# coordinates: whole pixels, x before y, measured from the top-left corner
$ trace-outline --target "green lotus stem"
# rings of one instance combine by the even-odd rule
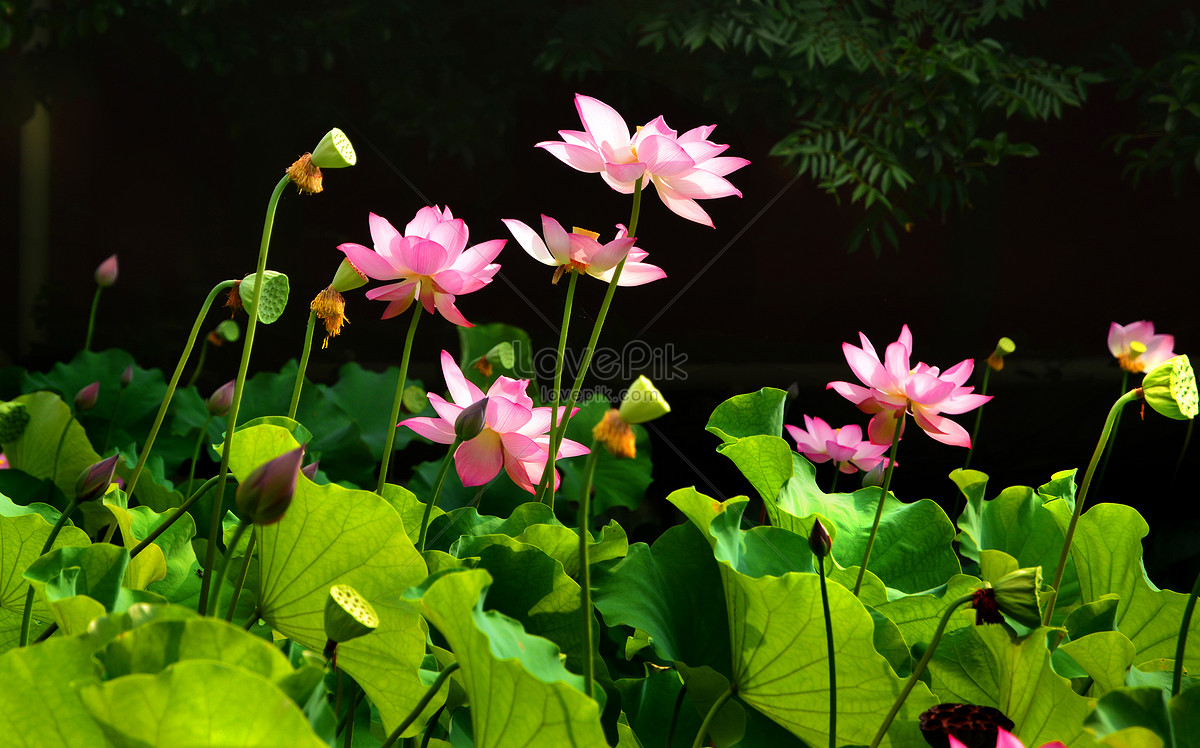
[[[376,493],[382,497],[387,477],[389,464],[394,444],[396,429],[403,397],[413,341],[423,306],[418,302],[413,304],[413,314],[407,334],[403,352],[399,377],[387,429],[387,434],[384,447]]]
[[[462,439],[457,436],[450,446],[439,470],[432,495],[426,505],[424,510],[417,548],[419,552],[424,552],[428,527],[433,509],[436,504],[441,492],[450,466],[453,462],[455,452],[462,443]]]
[[[380,748],[390,748],[397,742],[404,731],[420,714],[433,698],[446,680],[459,666],[459,662],[453,662],[440,672],[416,706],[392,733],[388,737]]]
[[[972,458],[977,441],[981,423],[984,404],[977,408],[975,421],[970,438],[970,443],[971,447],[967,450],[967,454],[963,466],[964,470],[968,469]],[[990,375],[992,369],[990,365],[986,365],[984,371],[983,377],[980,390],[978,394],[983,395],[987,395],[989,383]]]
[[[59,629],[57,623],[51,623],[34,642],[39,643],[45,641]]]
[[[904,702],[915,686],[931,659],[951,617],[961,606],[973,600],[974,592],[955,599],[947,608],[943,614],[935,631],[922,657],[915,667],[896,700],[889,711],[871,743],[869,748],[877,748]]]
[[[1095,449],[1076,498],[1075,507],[1064,540],[1063,546],[1051,586],[1053,590],[1045,607],[1042,623],[1048,627],[1056,605],[1058,593],[1078,521],[1081,516],[1087,493],[1090,487],[1095,471],[1123,407],[1141,396],[1141,388],[1135,388],[1120,397],[1111,408],[1101,433],[1100,439]]]
[[[343,734],[343,748],[352,748],[354,727],[354,717],[357,705],[359,694],[358,690],[351,690],[347,711],[347,719]],[[341,671],[339,671],[339,676],[341,675]]]
[[[437,727],[440,716],[445,708],[444,703],[433,715],[427,725],[422,740],[420,744],[420,748],[427,748],[432,736],[434,729]]]
[[[101,292],[104,288],[98,285],[94,296],[90,311],[86,336],[85,340],[84,351],[90,351],[90,348],[93,336],[95,320],[96,319]]]
[[[1178,637],[1175,657],[1172,687],[1172,697],[1177,696],[1181,690],[1184,658],[1186,651],[1186,643],[1191,621],[1198,597],[1200,597],[1200,575],[1198,573],[1185,608]]]
[[[286,173],[277,184],[269,200],[265,217],[251,302],[247,310],[248,317],[243,347],[231,405],[227,417],[227,427],[222,452],[222,458],[218,474],[219,480],[210,521],[209,534],[210,542],[207,549],[205,563],[205,574],[201,587],[199,605],[200,611],[207,611],[212,572],[216,561],[216,547],[215,538],[219,537],[226,484],[228,480],[229,465],[237,424],[237,418],[248,372],[258,319],[258,313],[270,241],[277,204],[284,189],[291,180]]]
[[[207,351],[210,345],[207,337],[201,342],[200,351],[196,366],[185,387],[190,387],[194,385],[198,378],[203,368],[206,359]]]
[[[821,594],[824,612],[828,655],[830,706],[829,733],[829,748],[836,748],[837,702],[835,652],[832,621],[827,589],[824,566],[824,556],[818,556]]]
[[[193,450],[187,483],[185,485],[190,486],[194,478],[196,465],[202,445],[207,434],[207,430],[212,420],[212,414],[208,413],[205,423],[199,433]]]
[[[217,570],[214,586],[210,587],[210,594],[207,607],[204,612],[205,615],[213,615],[217,607],[221,588],[223,584],[229,563],[238,544],[248,528],[252,527],[251,523],[241,520],[238,525],[222,557],[221,563]],[[216,545],[216,536],[210,536],[209,545]]]
[[[558,415],[561,396],[561,384],[570,318],[573,306],[573,299],[579,272],[571,271],[569,279],[557,352],[551,403],[551,423],[549,433],[556,434],[558,427]],[[554,494],[551,481],[540,482],[540,500],[553,508]],[[556,450],[549,450],[543,477],[553,475],[556,458]],[[568,419],[564,412],[564,422]]]
[[[39,555],[44,555],[49,552],[55,540],[65,525],[69,516],[79,504],[76,499],[72,498],[65,510],[60,514],[44,544]],[[28,643],[31,621],[33,602],[35,594],[32,582],[28,589],[22,617],[18,646],[25,647]]]
[[[906,412],[901,412],[900,417],[896,419],[896,426],[894,431],[892,445],[888,458],[888,463],[873,524],[854,589],[854,596],[858,596],[860,592],[873,546],[881,520],[886,499],[896,461],[896,456],[901,433],[906,416]]]
[[[243,627],[245,631],[250,631],[259,620],[261,616],[261,608],[256,607]]]
[[[113,415],[109,420],[101,453],[107,452],[112,432],[116,419],[116,415],[119,411],[119,404],[124,391],[123,387],[119,389],[113,407]]]
[[[156,416],[155,420],[139,456],[138,462],[129,481],[126,495],[132,497],[167,411],[204,319],[217,295],[222,291],[235,285],[236,281],[228,280],[217,284],[213,288],[204,302],[191,330],[187,343],[180,357]]]
[[[310,310],[301,357],[299,364],[288,415],[289,419],[295,419],[302,390],[312,346],[312,342],[317,315],[315,310]]]
[[[718,712],[724,705],[734,694],[735,687],[732,683],[713,704],[706,715],[692,744],[692,748],[702,748],[704,739],[711,723]]]
[[[1098,469],[1098,474],[1095,480],[1096,484],[1103,481],[1108,463],[1115,444],[1116,436],[1120,426],[1121,418],[1121,413],[1118,413],[1116,420],[1113,424],[1111,433]],[[1129,372],[1123,369],[1120,392],[1127,392]]]
[[[671,721],[669,725],[665,743],[665,748],[671,748],[678,721],[678,718],[687,693],[687,684],[682,681],[680,690],[675,701],[672,713]]]
[[[832,494],[836,492],[836,488],[840,472],[840,463],[835,462],[833,463],[834,469],[834,474],[830,485],[829,494]]]
[[[219,480],[214,476],[201,485],[196,491],[167,517],[164,521],[159,523],[151,532],[130,551],[131,558],[136,556],[152,543],[188,510],[203,494]]]
[[[56,482],[59,461],[63,445],[70,426],[74,418],[75,409],[73,404],[67,404],[69,412],[67,421],[65,423],[57,443],[53,465],[50,477],[51,482]]]
[[[247,576],[252,557],[257,535],[252,533],[249,540],[241,568],[235,584],[233,594],[225,616],[226,621],[231,622]]]
[[[589,560],[590,522],[590,497],[597,458],[598,440],[594,438],[584,472],[584,483],[579,502],[579,553],[580,575],[580,599],[585,637],[584,662],[585,695],[592,699],[594,694],[593,685],[595,673],[593,647],[594,649],[593,612],[590,590],[590,564]]]
[[[623,258],[616,266],[610,280],[572,388],[564,413],[564,420],[557,430],[551,430],[551,440],[550,457],[547,464],[551,468],[565,434],[569,415],[577,402],[582,383],[585,378],[610,306],[627,258]],[[635,184],[628,236],[635,236],[640,212],[643,178],[639,177]],[[549,491],[549,499],[539,499],[553,508],[553,470],[546,470],[543,475],[538,488],[538,496],[543,497]]]

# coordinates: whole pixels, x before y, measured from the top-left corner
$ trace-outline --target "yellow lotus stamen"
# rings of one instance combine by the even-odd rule
[[[615,456],[625,458],[636,458],[636,437],[630,425],[621,418],[617,409],[609,409],[603,418],[593,429],[593,435],[597,442],[602,445]]]
[[[327,333],[322,345],[323,349],[327,348],[330,338],[337,336],[340,332],[343,324],[348,324],[349,320],[344,316],[345,302],[344,297],[331,285],[322,291],[310,304],[310,310],[316,313],[317,317],[324,321]]]
[[[1140,357],[1147,349],[1145,345],[1139,341],[1132,341],[1129,345],[1129,351],[1119,354],[1118,359],[1120,366],[1127,371],[1133,373],[1142,373],[1145,369],[1145,363]]]
[[[593,239],[599,239],[600,235],[598,232],[596,232],[578,227],[572,227],[572,233],[580,235],[587,236]]]
[[[315,194],[323,191],[323,180],[321,170],[312,163],[311,153],[305,153],[299,158],[286,170],[289,177],[301,193]]]

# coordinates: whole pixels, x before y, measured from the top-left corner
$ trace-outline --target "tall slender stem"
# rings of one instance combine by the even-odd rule
[[[1094,451],[1075,501],[1074,511],[1070,520],[1052,583],[1053,592],[1046,604],[1042,621],[1044,625],[1049,625],[1054,611],[1061,583],[1076,527],[1095,471],[1123,407],[1128,403],[1139,398],[1141,394],[1141,388],[1135,388],[1120,397],[1111,408],[1101,433],[1100,439]]]
[[[210,345],[208,338],[201,342],[200,353],[197,361],[196,366],[185,387],[189,387],[195,384],[203,368],[206,358],[208,349]]]
[[[566,431],[566,427],[569,416],[577,401],[580,389],[585,378],[617,286],[627,258],[623,258],[615,268],[597,316],[565,409],[563,421],[556,430],[551,431],[550,455],[556,456]],[[630,224],[628,231],[628,236],[635,236],[640,212],[643,178],[639,178],[635,184]],[[544,471],[538,490],[538,495],[543,502],[553,507],[553,472]],[[544,499],[546,490],[551,493],[549,500]]]
[[[113,414],[109,421],[106,432],[102,450],[99,450],[101,454],[107,452],[117,415],[120,411],[119,410],[120,401],[125,388],[121,387],[119,390],[113,406]]]
[[[65,525],[69,516],[79,504],[76,499],[72,498],[65,509],[59,516],[45,542],[39,555],[44,555],[49,552],[55,540]],[[35,591],[31,582],[27,592],[19,636],[19,647],[27,646],[30,629],[32,610]]]
[[[417,548],[422,553],[425,549],[426,535],[431,516],[432,510],[436,504],[441,492],[449,467],[453,463],[456,450],[462,443],[462,439],[457,436],[450,446],[439,470],[432,495],[426,504],[422,520]]]
[[[834,474],[830,486],[829,494],[833,494],[836,493],[836,488],[841,471],[839,466],[843,463],[833,462]]]
[[[212,414],[208,413],[204,424],[197,438],[192,455],[188,478],[186,485],[190,487],[191,482],[194,480],[196,465],[201,447],[207,435],[207,430],[212,419]]]
[[[594,622],[590,586],[590,566],[589,553],[590,531],[590,501],[593,478],[597,459],[598,439],[593,439],[589,456],[585,467],[583,488],[579,501],[579,553],[580,575],[580,602],[585,636],[584,659],[585,695],[592,699],[594,692]]]
[[[225,621],[232,622],[233,617],[243,588],[248,574],[248,570],[253,556],[254,547],[256,542],[257,535],[252,533],[249,539],[239,574],[235,582],[234,589],[225,617]]]
[[[161,522],[141,541],[130,551],[131,558],[136,556],[152,543],[188,510],[199,498],[219,480],[214,476],[201,485],[181,506],[176,509],[165,520]]]
[[[724,705],[734,694],[734,686],[732,683],[726,690],[713,704],[706,715],[701,725],[693,742],[693,748],[700,748],[704,745],[703,741],[713,720],[718,712]]]
[[[390,748],[399,740],[400,736],[421,713],[437,693],[444,682],[459,666],[459,662],[453,662],[440,672],[435,680],[426,691],[422,698],[409,714],[388,737],[380,748]]]
[[[90,311],[84,349],[86,351],[90,351],[91,344],[93,336],[95,320],[96,319],[100,297],[103,287],[97,286]]]
[[[951,603],[944,612],[934,633],[924,653],[889,711],[871,743],[869,748],[877,748],[882,740],[895,717],[901,709],[904,702],[913,689],[932,657],[951,617],[959,607],[973,600],[974,595],[971,593],[958,598]]]
[[[395,394],[387,427],[387,435],[385,441],[376,493],[382,496],[388,473],[388,468],[394,444],[396,428],[405,387],[413,341],[423,307],[418,301],[413,306],[413,311],[403,350],[401,366]]]
[[[234,552],[243,535],[252,525],[248,522],[241,520],[236,528],[223,556],[214,581],[214,585],[210,590],[210,597],[208,606],[204,615],[213,615],[217,607],[221,590],[228,566]],[[209,537],[209,543],[216,545],[216,537]]]
[[[204,319],[217,296],[222,290],[232,287],[237,281],[227,280],[215,285],[202,305],[201,309],[195,320],[187,342],[166,391],[149,434],[140,452],[138,462],[128,483],[127,496],[132,497],[167,411]]]
[[[289,419],[295,419],[302,390],[312,346],[312,342],[317,315],[315,310],[311,310],[308,320],[302,352],[299,364],[288,415]]]
[[[573,305],[573,298],[579,273],[572,270],[569,280],[560,332],[553,383],[550,434],[557,434],[559,406],[561,397],[561,384],[567,340],[569,323]],[[552,476],[555,468],[556,450],[549,450],[543,476]],[[554,493],[552,480],[546,484],[551,487],[542,493],[541,499],[553,509]],[[564,412],[564,423],[567,419],[568,415]]]
[[[210,518],[209,539],[205,562],[205,575],[200,589],[199,610],[208,610],[208,594],[211,588],[212,571],[216,561],[216,545],[215,538],[219,537],[226,484],[228,480],[229,465],[237,424],[238,415],[257,327],[259,306],[270,241],[277,204],[284,189],[291,180],[286,174],[277,184],[269,200],[263,228],[251,302],[247,310],[248,316],[242,352],[232,401],[227,417],[226,435],[223,446],[218,485]]]
[[[906,411],[900,411],[895,427],[891,449],[889,453],[886,471],[874,520],[856,582],[853,595],[858,596],[866,573],[869,560],[879,527],[895,464],[898,445],[906,416]]]
[[[1186,644],[1192,618],[1197,599],[1200,594],[1200,574],[1198,574],[1188,599],[1184,612],[1177,641],[1177,646],[1175,655],[1171,697],[1177,696],[1181,690],[1184,657],[1186,653]]]
[[[1105,476],[1107,467],[1114,447],[1117,434],[1119,430],[1121,419],[1121,415],[1119,412],[1113,425],[1111,433],[1098,468],[1098,474],[1095,480],[1096,483],[1102,483]],[[1122,377],[1121,386],[1119,391],[1123,393],[1127,391],[1129,375],[1129,371],[1122,369]]]
[[[977,443],[984,407],[983,405],[977,407],[975,423],[970,438],[970,447],[967,451],[963,466],[964,470],[968,469]],[[991,370],[992,370],[990,363],[985,368],[980,390],[979,395],[987,395]]]
[[[833,628],[825,575],[824,562],[824,555],[820,555],[818,559],[820,584],[825,621],[827,645],[829,676],[830,711],[829,728],[829,748],[837,748],[836,736],[837,714],[837,697],[835,651],[833,639]]]

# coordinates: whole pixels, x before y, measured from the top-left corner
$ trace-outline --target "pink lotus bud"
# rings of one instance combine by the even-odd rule
[[[220,387],[211,394],[206,403],[207,410],[211,415],[219,417],[226,416],[231,407],[234,394],[235,384],[235,380],[231,380]]]
[[[239,485],[236,496],[237,507],[244,520],[257,525],[270,525],[282,519],[292,501],[304,453],[304,446],[300,446],[257,467],[244,482]]]
[[[814,523],[808,539],[809,547],[817,558],[824,558],[829,554],[832,544],[832,540],[828,531],[818,519]]]
[[[315,482],[318,468],[319,466],[319,459],[303,467],[300,472],[311,481]]]
[[[132,381],[134,373],[133,365],[131,363],[123,372],[120,378],[120,386],[124,388],[128,387]]]
[[[94,275],[95,281],[100,287],[108,287],[114,284],[118,277],[118,266],[117,255],[113,254],[105,260],[97,267]]]
[[[97,381],[90,384],[79,390],[74,397],[74,406],[77,411],[85,411],[90,410],[96,405],[101,384]]]
[[[488,402],[488,398],[484,397],[464,409],[456,418],[454,426],[456,438],[467,442],[480,434],[485,425],[485,419]]]
[[[76,501],[80,503],[94,500],[104,495],[113,479],[116,466],[120,457],[119,453],[114,455],[84,469],[79,475],[76,482]]]

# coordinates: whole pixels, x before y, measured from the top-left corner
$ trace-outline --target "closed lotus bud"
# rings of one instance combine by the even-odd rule
[[[123,371],[120,380],[120,387],[123,389],[128,387],[132,382],[134,374],[133,364],[131,364]]]
[[[1188,420],[1196,417],[1199,403],[1195,374],[1187,355],[1180,355],[1163,362],[1146,374],[1142,384],[1142,393],[1146,403],[1162,415],[1179,420]]]
[[[312,163],[319,168],[342,168],[356,165],[356,153],[350,141],[343,131],[335,127],[328,132],[312,152],[311,157]]]
[[[319,464],[319,460],[311,463],[303,467],[300,472],[311,481],[315,481]]]
[[[995,601],[1000,611],[1014,620],[1030,628],[1036,628],[1041,624],[1042,612],[1038,592],[1042,583],[1042,570],[1039,566],[1018,569],[1002,577],[994,586]]]
[[[293,499],[305,447],[300,446],[257,467],[244,482],[239,485],[236,495],[236,503],[243,520],[257,525],[270,525],[282,519]]]
[[[113,254],[102,262],[95,270],[94,277],[96,284],[101,287],[108,287],[114,284],[118,277],[118,266],[117,255]]]
[[[338,293],[343,293],[361,287],[367,283],[368,279],[349,259],[343,259],[339,265],[331,285]]]
[[[809,546],[813,553],[819,558],[824,558],[830,553],[832,542],[830,535],[818,518],[814,523],[808,539]]]
[[[489,399],[485,397],[462,410],[455,421],[454,427],[456,438],[462,441],[469,441],[479,435],[485,426],[486,413]]]
[[[882,487],[885,477],[887,460],[883,459],[868,471],[864,472],[862,480],[862,488],[873,487]]]
[[[206,401],[206,407],[208,411],[212,416],[221,417],[227,415],[232,405],[235,387],[236,384],[234,380],[230,380],[212,393]]]
[[[113,479],[115,471],[120,455],[116,454],[84,469],[78,476],[75,487],[76,501],[82,503],[94,500],[104,495]]]
[[[79,390],[76,394],[74,400],[75,409],[78,411],[88,411],[95,407],[97,401],[100,388],[100,384],[98,381],[90,384]]]
[[[0,444],[10,443],[15,441],[22,436],[30,419],[27,408],[24,403],[10,402],[0,403]]]
[[[661,393],[648,378],[642,375],[626,390],[619,407],[620,416],[627,424],[641,424],[660,417],[670,412],[670,407]]]

